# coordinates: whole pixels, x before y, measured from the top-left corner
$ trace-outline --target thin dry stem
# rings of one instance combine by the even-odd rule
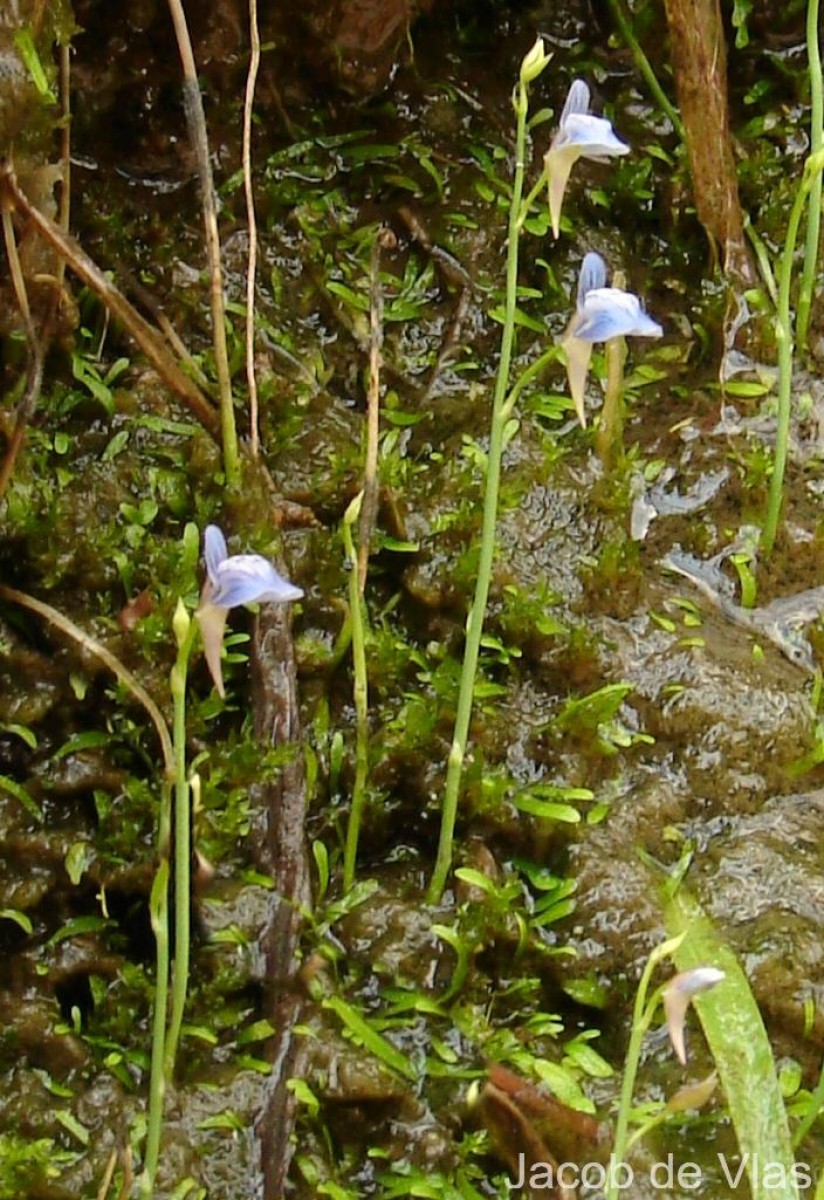
[[[0,201],[10,202],[65,260],[71,269],[99,298],[115,318],[120,321],[167,386],[182,400],[210,434],[220,442],[220,423],[218,415],[210,402],[182,370],[170,353],[162,337],[137,311],[73,238],[32,204],[18,186],[11,163],[7,160],[0,160]]]
[[[215,366],[219,390],[223,450],[227,484],[231,487],[239,484],[239,458],[235,427],[226,335],[225,310],[217,217],[217,204],[211,167],[205,117],[191,41],[181,0],[168,0],[184,73],[183,95],[186,120],[196,159],[201,191],[206,246],[210,270],[210,290]]]
[[[42,386],[44,357],[43,344],[34,327],[25,280],[18,253],[10,206],[4,197],[0,197],[3,236],[17,303],[22,316],[27,342],[28,359],[26,389],[16,413],[14,426],[0,471],[0,499],[4,496],[14,470],[15,464],[24,440],[27,426],[36,408]]]
[[[171,738],[167,724],[154,700],[136,678],[114,654],[62,613],[46,603],[6,585],[0,585],[0,597],[36,613],[52,624],[84,650],[100,660],[144,709],[155,727],[160,742],[166,773],[172,779],[174,772],[174,758]]]
[[[246,296],[246,369],[249,400],[250,448],[252,456],[256,459],[259,454],[259,426],[257,382],[255,368],[255,289],[257,258],[257,231],[251,168],[251,140],[253,107],[256,82],[260,59],[260,42],[256,0],[249,0],[250,56],[244,103],[242,157],[249,243]]]
[[[97,1200],[106,1200],[118,1161],[118,1150],[114,1148],[111,1152],[105,1168],[97,1194]]]
[[[381,354],[383,338],[383,298],[380,280],[380,255],[384,233],[379,231],[372,246],[370,262],[370,327],[369,350],[369,379],[367,401],[366,445],[362,502],[358,526],[358,582],[360,594],[364,595],[371,541],[377,518],[378,496],[378,480],[377,476],[378,454]]]
[[[62,174],[58,213],[58,223],[65,233],[69,232],[70,224],[71,196],[71,139],[70,46],[67,42],[59,48],[61,128],[60,155]],[[66,265],[65,260],[61,257],[58,262],[57,275],[57,292],[58,298],[63,287]]]
[[[26,333],[31,341],[35,340],[35,335],[25,280],[17,250],[17,246],[11,214],[11,209],[8,203],[3,203],[1,215],[4,241],[17,303],[23,318]]]

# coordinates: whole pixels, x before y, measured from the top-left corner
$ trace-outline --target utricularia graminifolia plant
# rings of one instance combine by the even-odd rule
[[[216,525],[208,525],[204,533],[204,554],[207,576],[202,589],[199,607],[196,614],[200,627],[206,661],[216,688],[222,698],[225,694],[222,676],[221,655],[225,625],[230,609],[252,603],[286,603],[300,599],[303,595],[302,590],[284,579],[267,559],[258,554],[244,554],[229,556],[225,537]]]

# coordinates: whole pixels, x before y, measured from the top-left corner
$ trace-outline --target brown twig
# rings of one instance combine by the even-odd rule
[[[203,104],[189,32],[181,0],[168,0],[184,73],[183,91],[184,111],[197,165],[201,192],[206,246],[210,270],[211,285],[210,289],[215,367],[219,390],[223,456],[227,486],[236,488],[240,482],[240,464],[234,416],[226,334],[225,311],[217,218],[217,204],[211,165]]]
[[[61,121],[60,156],[62,174],[58,213],[58,223],[64,232],[68,233],[70,226],[71,194],[71,136],[70,45],[67,39],[66,44],[61,44],[59,48]],[[63,285],[66,265],[64,259],[60,258],[57,271],[57,304]]]
[[[433,242],[425,225],[407,205],[401,205],[398,210],[398,216],[415,242],[431,259],[445,286],[458,289],[458,296],[450,326],[424,390],[422,400],[428,400],[443,370],[456,354],[475,287],[472,276],[454,256]]]
[[[261,772],[251,786],[251,838],[259,870],[278,882],[269,899],[269,916],[262,930],[260,943],[266,967],[265,1013],[275,1031],[266,1051],[272,1065],[264,1104],[255,1125],[262,1151],[263,1200],[283,1200],[293,1153],[296,1098],[288,1083],[306,1073],[307,1041],[295,1033],[305,1005],[304,993],[298,981],[300,942],[306,912],[311,909],[310,870],[306,836],[308,797],[302,742],[296,664],[288,605],[263,605],[254,623],[251,646],[252,704],[255,736],[264,750],[272,746],[288,748],[278,772]]]
[[[378,455],[381,354],[383,339],[383,298],[380,277],[380,252],[392,235],[389,230],[379,230],[372,245],[370,261],[370,324],[369,347],[369,380],[367,396],[367,415],[363,494],[358,526],[358,583],[361,596],[365,590],[371,539],[376,525],[378,504],[378,481],[377,477]]]
[[[11,277],[26,336],[28,361],[26,388],[16,413],[14,427],[0,471],[0,499],[4,496],[25,437],[26,428],[36,408],[42,386],[44,354],[42,341],[35,328],[30,308],[25,280],[18,253],[10,206],[0,195],[0,217]]]
[[[114,654],[63,614],[46,603],[6,585],[0,585],[0,597],[26,608],[42,617],[61,631],[85,651],[101,661],[144,709],[154,725],[160,742],[166,773],[170,779],[174,772],[174,755],[168,726],[156,703],[137,679]]]
[[[256,0],[249,0],[250,56],[244,103],[242,157],[247,216],[248,238],[248,256],[246,302],[246,370],[249,401],[250,449],[253,458],[257,459],[259,452],[259,427],[257,382],[255,368],[255,288],[257,257],[257,229],[251,169],[251,146],[252,116],[256,81],[260,59],[260,42]]]
[[[66,261],[71,270],[90,288],[121,323],[168,387],[183,401],[210,434],[220,443],[221,427],[218,413],[200,390],[182,370],[169,351],[161,335],[143,318],[72,237],[33,205],[18,186],[11,162],[4,158],[0,163],[0,203],[10,202],[43,237]]]

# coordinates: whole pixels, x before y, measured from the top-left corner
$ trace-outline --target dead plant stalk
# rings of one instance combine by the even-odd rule
[[[206,247],[210,270],[210,292],[212,321],[213,347],[218,385],[224,467],[227,487],[234,490],[240,486],[240,460],[234,414],[226,335],[226,322],[217,216],[217,207],[203,104],[189,32],[181,0],[168,0],[178,45],[184,76],[183,88],[184,110],[190,137],[195,154],[201,191]]]

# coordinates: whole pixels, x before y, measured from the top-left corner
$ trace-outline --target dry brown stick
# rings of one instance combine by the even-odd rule
[[[433,242],[426,227],[407,205],[401,205],[398,210],[398,214],[415,242],[432,260],[446,287],[457,287],[459,292],[450,326],[421,398],[424,402],[428,400],[445,366],[455,355],[475,288],[472,276],[454,256]]]
[[[0,471],[0,499],[4,496],[25,436],[25,431],[37,404],[42,386],[44,354],[43,344],[34,327],[25,280],[19,258],[10,207],[4,197],[0,197],[0,219],[2,223],[3,237],[16,299],[22,317],[27,343],[28,362],[26,388],[16,413],[14,427]]]
[[[150,316],[179,360],[186,368],[191,377],[206,396],[212,398],[214,394],[213,386],[185,344],[163,309],[162,303],[130,272],[120,268],[118,272],[121,285],[126,293],[131,294]]]
[[[217,203],[211,167],[203,104],[190,37],[181,0],[168,0],[184,73],[183,92],[184,110],[197,164],[201,193],[206,245],[211,278],[210,294],[213,331],[213,346],[220,401],[223,457],[227,485],[232,489],[240,484],[240,464],[234,416],[226,334],[225,310],[217,217]]]
[[[5,585],[0,585],[0,597],[34,612],[56,627],[83,650],[101,661],[144,709],[154,725],[161,747],[165,770],[168,778],[174,775],[174,757],[168,725],[154,700],[138,680],[112,652],[63,614],[49,605],[26,593]]]
[[[388,231],[380,230],[373,243],[370,260],[370,326],[369,349],[369,380],[367,398],[366,446],[363,485],[363,496],[358,527],[358,582],[361,596],[365,589],[371,540],[377,518],[378,496],[378,481],[377,476],[378,454],[381,354],[383,339],[383,298],[380,277],[380,253],[386,236],[393,236]]]
[[[249,247],[248,256],[246,299],[246,370],[249,401],[250,445],[252,457],[256,459],[259,454],[259,425],[257,384],[255,368],[255,288],[257,257],[257,229],[251,169],[251,146],[252,116],[256,81],[260,59],[260,42],[256,0],[249,0],[250,59],[246,85],[243,120],[243,144],[242,153]]]
[[[254,623],[251,647],[252,699],[255,735],[263,749],[273,746],[288,747],[291,751],[276,772],[262,771],[251,786],[251,840],[259,869],[276,881],[277,887],[269,895],[270,910],[260,939],[265,965],[265,1012],[275,1031],[266,1051],[272,1067],[256,1129],[261,1143],[263,1175],[263,1200],[283,1200],[293,1151],[296,1097],[288,1082],[305,1074],[306,1041],[295,1032],[306,1000],[298,979],[300,939],[306,913],[311,907],[310,867],[305,831],[308,802],[297,684],[297,671],[291,628],[292,614],[285,605],[263,605]]]
[[[65,260],[70,268],[99,298],[115,318],[119,320],[165,383],[187,406],[210,434],[220,443],[221,431],[218,413],[200,390],[182,370],[169,351],[162,337],[136,310],[80,246],[78,242],[32,204],[18,186],[10,160],[0,160],[0,202],[8,200]]]
[[[58,223],[65,233],[69,232],[70,224],[71,177],[71,104],[70,81],[70,46],[67,42],[59,47],[61,124],[60,155],[62,174],[58,214]],[[57,275],[57,304],[63,285],[66,265],[65,260],[61,257],[58,264]]]
[[[106,1200],[118,1160],[118,1149],[113,1149],[111,1152],[105,1168],[97,1194],[97,1200]]]
[[[36,338],[29,345],[29,359],[25,391],[17,409],[14,426],[0,470],[0,500],[4,496],[13,473],[17,458],[24,442],[26,429],[36,408],[42,386],[44,357],[40,340]]]

